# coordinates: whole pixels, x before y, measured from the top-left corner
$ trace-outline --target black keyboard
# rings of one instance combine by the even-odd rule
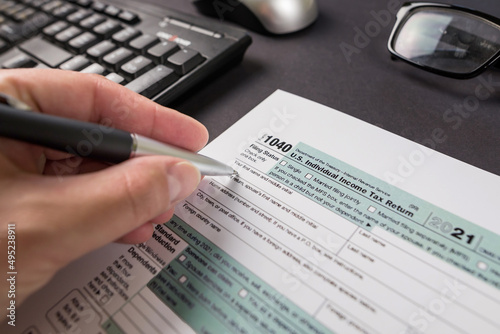
[[[166,8],[145,4],[138,0],[109,0],[103,1],[81,0],[10,0],[0,1],[0,67],[5,68],[53,68],[99,74],[159,103],[167,104],[198,84],[241,60],[252,40],[247,33],[216,20],[191,16]]]

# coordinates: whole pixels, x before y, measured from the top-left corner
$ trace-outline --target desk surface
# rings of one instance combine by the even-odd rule
[[[386,47],[387,41],[394,22],[394,17],[389,25],[378,25],[379,31],[374,30],[368,42],[348,59],[341,50],[340,45],[344,43],[355,46],[356,31],[367,26],[378,26],[372,13],[386,10],[391,3],[405,1],[401,0],[352,0],[347,2],[331,0],[318,0],[320,15],[318,21],[306,30],[288,36],[272,37],[250,32],[253,42],[246,54],[242,63],[224,73],[213,82],[175,103],[172,107],[194,117],[206,125],[213,139],[278,88],[336,109],[416,142],[424,143],[445,154],[500,176],[500,71],[493,69],[488,70],[479,77],[467,80],[458,80],[438,76],[399,62],[392,61]],[[454,0],[454,4],[466,6],[500,17],[500,3],[496,0]],[[167,3],[170,7],[199,16],[189,0],[147,0],[152,3]],[[461,114],[455,113],[460,109],[465,111]]]

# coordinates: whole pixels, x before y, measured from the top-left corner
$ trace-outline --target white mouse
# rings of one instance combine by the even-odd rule
[[[229,20],[234,22],[254,31],[275,34],[285,34],[298,31],[308,26],[314,22],[318,15],[318,9],[316,0],[192,0],[193,4],[197,7],[199,11],[207,15],[215,16],[222,20]]]

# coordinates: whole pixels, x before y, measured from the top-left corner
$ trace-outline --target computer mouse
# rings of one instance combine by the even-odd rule
[[[261,33],[278,34],[285,34],[295,32],[305,28],[314,22],[318,15],[318,9],[316,0],[191,0],[197,9],[203,14],[216,17],[222,20],[229,20],[247,28]]]

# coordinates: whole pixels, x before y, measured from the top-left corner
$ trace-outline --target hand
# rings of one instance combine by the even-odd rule
[[[31,294],[45,285],[58,270],[76,258],[115,240],[130,243],[144,242],[152,235],[154,223],[163,223],[172,216],[174,205],[194,191],[200,180],[200,173],[194,166],[177,158],[160,156],[138,157],[113,166],[5,138],[0,138],[0,269],[2,276],[11,271],[17,272],[15,297],[16,307]],[[0,91],[24,102],[36,111],[98,123],[133,132],[196,152],[206,144],[208,136],[205,127],[190,117],[159,105],[135,93],[100,76],[55,70],[0,70]],[[15,224],[15,269],[9,269],[7,259],[8,224]],[[0,307],[5,313],[7,305],[8,282],[3,278],[0,284]]]

